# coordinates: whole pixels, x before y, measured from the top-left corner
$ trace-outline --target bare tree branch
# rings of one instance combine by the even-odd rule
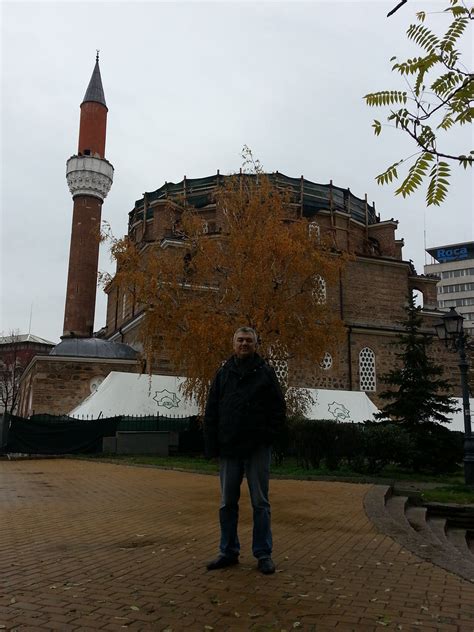
[[[401,2],[393,9],[387,14],[387,17],[389,17],[392,15],[408,1],[406,0],[401,0]]]

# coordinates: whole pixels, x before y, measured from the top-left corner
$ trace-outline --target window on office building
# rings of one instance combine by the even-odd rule
[[[474,283],[460,283],[462,284],[457,284],[441,286],[438,289],[438,294],[453,293],[466,291],[470,291],[474,290]]]

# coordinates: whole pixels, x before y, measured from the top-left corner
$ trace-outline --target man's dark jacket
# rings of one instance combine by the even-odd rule
[[[284,427],[286,410],[284,397],[274,370],[257,353],[254,357],[241,363],[234,355],[219,369],[211,385],[205,412],[204,425],[205,449],[207,457],[248,457],[261,445],[271,445],[278,432]]]

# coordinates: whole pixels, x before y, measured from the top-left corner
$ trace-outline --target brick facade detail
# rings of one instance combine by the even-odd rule
[[[60,357],[61,356],[37,356],[32,360],[25,373],[22,385],[18,412],[20,416],[28,417],[33,414],[46,413],[56,415],[68,414],[72,410],[90,395],[95,385],[113,371],[136,373],[140,372],[140,364],[136,362],[109,359]]]
[[[417,274],[412,263],[402,259],[403,241],[395,236],[398,223],[394,219],[372,223],[358,221],[349,214],[323,208],[307,220],[318,223],[321,236],[330,238],[336,247],[352,256],[337,285],[327,288],[327,299],[333,310],[339,313],[346,327],[346,339],[333,359],[331,368],[309,367],[293,363],[289,368],[290,383],[300,386],[331,389],[360,390],[360,376],[359,355],[362,349],[369,348],[374,352],[376,390],[367,394],[380,406],[379,392],[386,389],[381,379],[397,362],[395,339],[402,331],[402,323],[406,317],[405,307],[410,293],[417,289],[421,294],[423,303],[424,332],[434,334],[433,323],[441,317],[436,308],[436,279]],[[179,216],[179,207],[171,200],[156,200],[149,204],[145,193],[141,215],[135,208],[130,214],[129,237],[139,245],[176,239],[173,228]],[[131,294],[122,294],[112,281],[107,290],[108,296],[106,337],[140,348],[140,306],[136,304]],[[456,355],[446,350],[440,342],[434,340],[431,351],[437,360],[446,367],[446,376],[451,380],[455,393],[459,394],[459,372],[456,361]],[[210,238],[218,238],[222,225],[219,208],[211,203],[198,211],[209,227]],[[173,373],[168,361],[164,356],[157,361],[154,371],[162,373]]]
[[[84,102],[81,106],[80,128],[79,132],[78,151],[78,155],[97,155],[101,158],[105,157],[106,130],[107,118],[107,108],[102,104],[95,102]]]
[[[102,203],[99,199],[91,196],[79,196],[74,199],[74,204],[71,235],[69,265],[63,334],[64,336],[89,337],[93,334],[96,298],[100,227]]]

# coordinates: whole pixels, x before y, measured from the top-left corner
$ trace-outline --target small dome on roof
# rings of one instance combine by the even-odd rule
[[[106,358],[128,360],[136,360],[138,353],[130,346],[123,343],[113,342],[97,338],[65,338],[51,350],[50,355],[57,356],[83,357],[96,358]]]

